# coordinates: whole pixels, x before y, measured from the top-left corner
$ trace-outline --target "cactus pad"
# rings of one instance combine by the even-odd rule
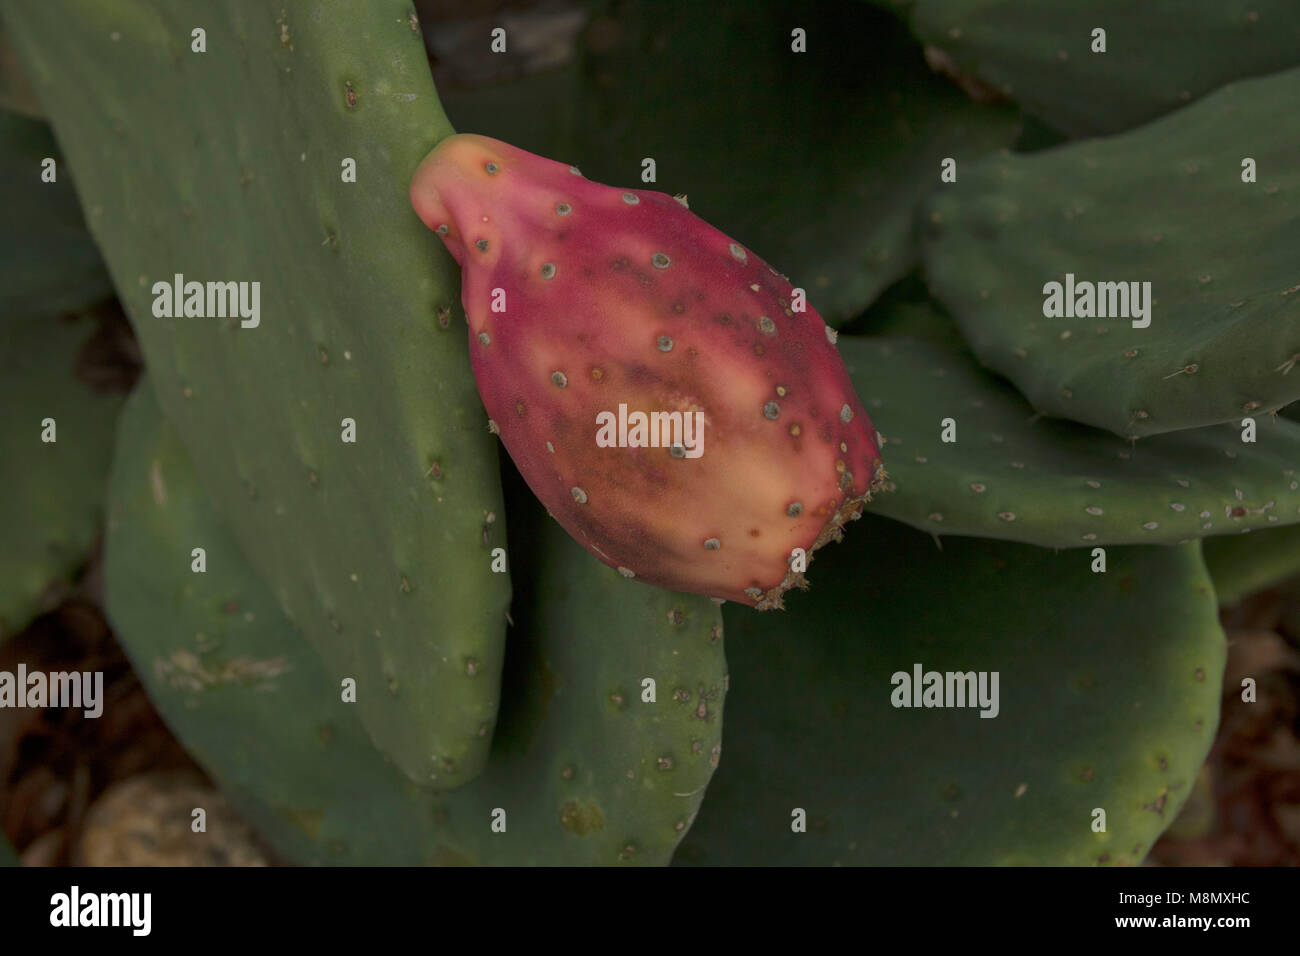
[[[47,587],[70,578],[87,558],[94,543],[102,515],[104,488],[112,453],[114,424],[122,403],[121,395],[96,393],[73,377],[77,353],[93,329],[89,321],[66,321],[39,314],[23,320],[6,318],[0,355],[0,462],[4,463],[4,492],[0,497],[0,524],[5,536],[0,551],[0,639],[21,629],[40,610]],[[42,441],[44,419],[54,419],[54,443]]]
[[[1300,425],[1280,417],[1256,416],[1254,443],[1242,441],[1243,428],[1227,424],[1161,435],[1131,443],[1103,430],[1037,415],[1018,392],[1001,379],[980,369],[969,353],[901,338],[841,336],[838,344],[863,403],[884,437],[890,484],[865,507],[870,511],[894,518],[936,535],[970,535],[1019,541],[1057,548],[1117,544],[1164,544],[1300,523]],[[952,442],[943,441],[945,419],[953,419]],[[896,330],[907,332],[906,316]]]
[[[359,7],[285,0],[268,8],[230,1],[204,6],[207,53],[191,52],[193,17],[169,2],[111,2],[11,6],[7,25],[78,176],[77,189],[142,347],[158,397],[243,549],[284,610],[323,657],[331,679],[356,678],[360,716],[377,744],[414,782],[438,788],[459,786],[483,769],[495,714],[509,589],[508,576],[491,571],[492,549],[505,544],[496,452],[468,366],[464,334],[450,327],[457,279],[405,202],[410,173],[435,139],[450,133],[431,82],[420,36],[406,0],[377,0]],[[153,285],[177,275],[199,282],[260,282],[260,323],[245,329],[238,318],[157,318]],[[344,418],[355,421],[355,444],[342,441]],[[356,160],[356,182],[343,180],[345,159]]]
[[[1091,574],[1087,553],[971,539],[945,540],[941,551],[929,537],[889,520],[868,515],[860,532],[819,561],[819,593],[778,616],[724,611],[733,648],[724,759],[695,827],[677,854],[679,863],[732,864],[1074,865],[1139,863],[1188,796],[1215,734],[1225,651],[1213,593],[1196,545],[1112,549],[1107,573]],[[999,671],[999,715],[986,719],[974,708],[894,708],[892,674],[911,671],[917,662],[927,671]],[[1106,832],[1093,832],[1094,809],[1106,811]],[[806,832],[793,832],[794,812],[806,813]]]
[[[951,312],[982,362],[1011,379],[1040,411],[1110,430],[1122,436],[1142,436],[1230,421],[1300,400],[1300,328],[1300,224],[1295,197],[1300,185],[1293,106],[1300,98],[1300,69],[1223,88],[1190,107],[1130,133],[1023,156],[1004,155],[967,170],[966,178],[934,198],[928,210],[924,266],[932,292]],[[1153,303],[1147,328],[1134,328],[1131,319],[1045,317],[1045,285],[1069,274],[1082,282],[1149,282]],[[1255,161],[1257,182],[1243,182],[1246,158]]]
[[[249,821],[291,862],[357,864],[483,863],[488,864],[666,863],[697,809],[718,759],[726,679],[719,610],[707,600],[640,586],[607,569],[552,525],[534,537],[541,577],[524,584],[542,596],[511,638],[505,701],[488,768],[478,779],[448,794],[416,789],[378,755],[336,681],[281,613],[203,493],[175,429],[163,421],[145,381],[127,406],[114,470],[107,553],[108,611],[156,707]],[[207,572],[192,573],[190,551],[199,541],[206,549]],[[642,702],[642,681],[656,680],[657,703]],[[505,832],[492,831],[492,813],[505,810]]]

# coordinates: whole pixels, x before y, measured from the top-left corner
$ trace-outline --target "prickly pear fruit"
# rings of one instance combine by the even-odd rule
[[[447,138],[422,161],[411,183],[411,205],[461,265],[474,376],[494,427],[531,489],[573,538],[601,560],[642,582],[765,608],[781,607],[785,590],[805,586],[803,570],[810,552],[835,539],[883,480],[879,437],[854,392],[830,329],[783,277],[748,250],[689,212],[684,200],[653,191],[619,189],[587,181],[577,169],[486,137],[463,134]]]

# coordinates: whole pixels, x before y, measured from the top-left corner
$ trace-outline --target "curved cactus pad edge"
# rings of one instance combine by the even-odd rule
[[[883,451],[891,483],[867,508],[934,534],[972,535],[1067,548],[1117,544],[1167,544],[1300,523],[1300,425],[1281,417],[1257,415],[1252,429],[1222,424],[1128,442],[1106,431],[1038,415],[1011,385],[979,367],[969,352],[901,337],[840,336],[838,344],[864,406],[886,440]],[[896,330],[906,333],[910,319],[922,330],[943,327],[920,305],[904,315]]]
[[[726,679],[720,612],[709,600],[654,589],[624,579],[589,556],[556,528],[545,529],[538,540],[540,577],[528,586],[553,598],[539,603],[512,635],[502,716],[487,769],[477,780],[441,795],[416,788],[379,756],[335,680],[283,615],[206,498],[175,429],[164,422],[148,387],[136,390],[125,413],[113,476],[107,554],[107,602],[110,616],[155,706],[249,821],[292,862],[356,864],[491,864],[666,863],[697,810],[718,757]],[[191,545],[205,544],[205,571],[192,571]],[[644,701],[646,677],[657,682],[656,703]]]
[[[0,553],[0,639],[23,628],[41,609],[48,586],[69,580],[90,554],[102,519],[104,488],[111,458],[114,429],[123,396],[97,393],[74,377],[77,354],[94,330],[92,321],[64,321],[40,314],[23,319],[6,318],[0,352],[0,458],[4,465],[4,488],[0,500],[0,523],[6,538]]]
[[[868,516],[814,566],[812,592],[781,615],[725,610],[733,650],[724,757],[699,819],[678,854],[679,863],[734,864],[1074,865],[1139,863],[1188,796],[1216,731],[1225,646],[1211,587],[1197,545],[1112,549],[1106,573],[1093,574],[1087,555],[977,539],[946,539],[940,551],[929,537],[888,519]],[[924,672],[980,673],[999,674],[997,716],[982,718],[983,707],[895,707],[892,703],[918,664]]]
[[[1300,291],[1294,265],[1300,253],[1300,219],[1293,214],[1300,175],[1295,163],[1292,106],[1300,97],[1300,69],[1226,86],[1203,100],[1133,132],[1026,155],[1003,155],[968,166],[958,180],[934,193],[923,218],[925,271],[931,291],[952,313],[980,361],[1009,378],[1045,414],[1079,421],[1125,436],[1145,436],[1260,416],[1300,398]]]
[[[102,259],[84,223],[72,184],[70,172],[46,123],[0,110],[0,208],[5,209],[6,223],[0,255],[0,315],[6,323],[11,317],[51,316],[89,306],[112,295],[112,287]]]
[[[495,447],[469,370],[463,326],[450,320],[459,291],[454,268],[409,208],[410,174],[434,141],[450,133],[431,81],[420,36],[406,0],[381,0],[358,7],[285,0],[271,9],[230,1],[205,6],[206,53],[193,51],[192,17],[170,3],[113,1],[7,7],[6,23],[78,177],[77,190],[141,345],[156,393],[245,554],[336,679],[353,676],[363,689],[356,707],[373,739],[416,783],[435,788],[457,787],[478,774],[488,756],[503,651],[509,576],[491,571],[492,550],[505,544]],[[242,283],[250,307],[255,283],[259,306],[233,315],[219,303],[200,304],[205,316],[165,317],[166,288],[180,275],[186,283]]]

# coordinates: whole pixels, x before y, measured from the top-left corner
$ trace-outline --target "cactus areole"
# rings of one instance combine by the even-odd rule
[[[812,550],[837,539],[884,479],[880,439],[856,395],[835,344],[836,334],[775,269],[689,211],[684,200],[653,191],[616,189],[589,181],[575,168],[482,136],[460,134],[444,140],[422,161],[411,183],[411,205],[460,264],[473,371],[488,414],[513,460],[533,491],[574,540],[629,579],[767,609],[781,607],[785,590],[806,587],[804,572]]]

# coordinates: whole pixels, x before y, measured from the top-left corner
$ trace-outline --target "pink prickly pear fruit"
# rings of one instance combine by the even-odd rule
[[[882,482],[881,441],[851,385],[830,329],[774,269],[664,193],[608,187],[586,180],[577,169],[482,136],[462,134],[447,138],[422,161],[411,183],[411,205],[461,265],[473,371],[483,402],[508,452],[530,487],[571,536],[603,562],[642,582],[764,608],[781,608],[784,591],[805,584],[803,570],[812,551],[841,534]]]

